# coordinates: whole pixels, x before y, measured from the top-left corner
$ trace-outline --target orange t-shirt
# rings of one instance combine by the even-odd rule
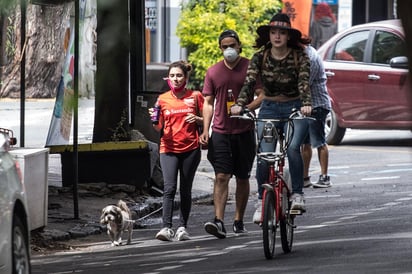
[[[199,147],[198,136],[199,138],[198,127],[196,123],[189,123],[185,121],[187,115],[190,113],[197,115],[196,111],[197,109],[195,103],[197,101],[199,111],[201,113],[203,106],[203,95],[199,92],[195,92],[191,90],[187,90],[185,95],[181,98],[177,98],[172,91],[165,92],[159,96],[157,104],[160,106],[160,121],[163,121],[163,134],[160,140],[160,144],[159,153],[165,153],[169,152],[176,153],[181,153],[193,150]],[[197,100],[195,98],[197,95]]]

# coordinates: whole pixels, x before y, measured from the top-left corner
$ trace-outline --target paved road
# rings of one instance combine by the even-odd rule
[[[32,257],[33,273],[70,273],[74,272],[91,273],[103,272],[108,273],[275,273],[279,272],[302,273],[410,273],[412,269],[411,252],[412,234],[410,228],[412,204],[412,186],[409,179],[412,174],[412,163],[406,147],[364,146],[351,145],[331,148],[331,155],[334,159],[330,169],[334,185],[328,189],[305,189],[308,212],[296,219],[296,228],[293,250],[290,254],[283,254],[280,247],[280,238],[277,239],[276,258],[269,261],[265,259],[263,253],[261,229],[251,222],[255,197],[251,195],[245,219],[249,233],[244,236],[236,236],[231,229],[234,205],[233,195],[228,203],[226,217],[227,239],[219,240],[205,233],[202,224],[213,217],[210,203],[194,204],[188,229],[192,236],[192,240],[185,242],[161,242],[153,239],[160,226],[156,225],[143,229],[135,230],[132,245],[118,248],[111,248],[107,239],[96,242],[85,241],[78,243],[78,250],[45,256]],[[388,154],[385,158],[378,156]]]
[[[68,273],[72,272],[93,273],[101,271],[109,273],[270,273],[282,271],[292,273],[411,273],[412,269],[411,257],[412,233],[410,229],[412,204],[412,187],[410,180],[412,173],[411,143],[412,137],[410,132],[394,131],[349,131],[341,146],[330,146],[330,173],[334,187],[327,189],[305,189],[308,212],[296,219],[297,226],[292,254],[283,254],[279,245],[281,240],[277,238],[276,256],[274,260],[266,260],[263,254],[261,228],[251,223],[256,196],[251,194],[245,218],[246,226],[250,233],[244,236],[236,236],[231,229],[234,207],[233,191],[227,207],[226,219],[227,239],[219,240],[205,233],[203,227],[204,222],[213,218],[213,208],[209,201],[195,204],[190,218],[189,231],[193,239],[186,242],[161,242],[154,239],[154,235],[160,228],[158,221],[144,229],[135,230],[132,245],[118,248],[111,248],[107,239],[97,241],[89,240],[79,242],[75,251],[32,257],[33,273]],[[316,177],[319,171],[315,152],[310,172]]]

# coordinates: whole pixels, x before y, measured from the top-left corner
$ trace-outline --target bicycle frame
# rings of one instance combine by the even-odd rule
[[[264,189],[262,200],[262,211],[261,220],[263,219],[264,209],[264,202],[268,191],[274,192],[275,196],[275,211],[276,223],[285,218],[287,204],[291,195],[291,191],[290,187],[286,182],[284,178],[284,172],[285,160],[288,146],[289,146],[294,131],[293,122],[291,119],[261,119],[255,118],[255,132],[257,144],[257,150],[256,154],[259,159],[268,163],[269,174],[268,181],[262,185]],[[258,122],[273,123],[288,123],[286,132],[278,128],[274,127],[272,134],[272,138],[275,139],[279,148],[279,152],[260,152],[259,149],[260,145],[263,140],[268,140],[269,138],[267,134],[260,137],[258,126]],[[286,197],[281,193],[285,186],[286,191]]]
[[[241,116],[235,117],[240,118],[253,120],[255,124],[256,148],[256,153],[258,160],[265,161],[268,165],[268,172],[269,174],[267,182],[263,184],[263,189],[262,206],[260,222],[263,232],[263,242],[264,252],[267,259],[271,259],[274,255],[276,232],[277,227],[280,226],[280,233],[283,252],[287,253],[292,250],[293,236],[295,226],[294,221],[295,215],[303,213],[299,210],[290,210],[291,203],[289,201],[291,194],[291,185],[288,185],[285,176],[285,159],[287,155],[287,150],[292,140],[294,129],[293,119],[299,119],[303,117],[300,112],[295,110],[291,114],[288,119],[260,119],[255,117],[252,113],[248,112]],[[270,152],[260,152],[260,147],[264,139],[265,142],[278,142],[272,147],[277,148]],[[278,124],[282,125],[286,123],[287,127],[285,131],[276,126]],[[259,122],[263,125],[261,133],[260,131]]]

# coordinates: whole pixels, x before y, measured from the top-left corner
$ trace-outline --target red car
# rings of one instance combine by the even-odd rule
[[[318,51],[323,60],[327,77],[327,84],[332,103],[332,110],[327,120],[326,136],[328,144],[338,145],[342,140],[347,128],[360,129],[387,129],[408,130],[412,129],[412,105],[411,101],[412,91],[409,81],[408,64],[404,35],[400,20],[387,20],[354,26],[338,33],[321,46]]]

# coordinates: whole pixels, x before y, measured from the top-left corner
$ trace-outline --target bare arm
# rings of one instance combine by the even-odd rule
[[[209,95],[204,97],[203,112],[203,132],[200,137],[199,140],[201,144],[206,144],[208,143],[209,135],[209,130],[211,123],[213,115],[214,109],[214,103],[215,97]]]
[[[255,94],[258,96],[255,99],[246,106],[248,109],[252,111],[258,109],[260,106],[262,101],[265,97],[263,89],[256,89]]]

